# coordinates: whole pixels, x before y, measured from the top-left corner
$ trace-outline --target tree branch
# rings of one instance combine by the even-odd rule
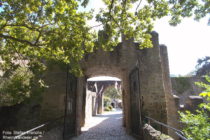
[[[39,28],[40,29],[41,29],[51,24],[46,24],[42,26],[37,28],[28,26],[27,24],[16,24],[18,25],[14,24],[6,24],[6,25],[1,28],[3,28],[7,26],[9,26],[13,27],[11,26],[16,27],[24,27],[28,29],[40,32]]]
[[[38,46],[36,47],[41,46],[45,45],[46,44],[41,44],[33,43],[27,40],[24,40],[7,35],[1,34],[0,33],[0,37],[1,37],[5,39],[10,39],[18,42],[27,44],[31,46]]]
[[[126,3],[127,1],[126,0],[122,0],[123,10],[122,8],[121,16],[122,20],[124,20],[123,15],[126,11]]]
[[[6,28],[6,22],[1,28],[0,26],[0,32],[5,26]]]
[[[111,20],[111,17],[115,23],[115,25],[116,23],[118,27],[121,28],[117,21],[115,20],[111,13],[112,7],[113,9],[114,0],[112,0],[111,3],[109,10],[109,13],[108,13],[110,17],[109,16],[109,20]]]
[[[109,15],[111,15],[111,11],[113,7],[114,0],[112,0],[111,3],[109,10]]]
[[[139,7],[141,4],[142,0],[140,0],[139,3],[136,8],[136,12],[135,12],[136,14]]]
[[[41,32],[39,32],[39,34],[34,44],[37,45],[37,43],[38,43],[41,36]]]
[[[121,29],[120,25],[119,24],[114,18],[111,14],[110,16],[120,29]]]

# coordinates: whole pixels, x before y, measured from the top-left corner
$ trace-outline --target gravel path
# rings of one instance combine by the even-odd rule
[[[82,129],[82,134],[77,137],[72,138],[72,140],[135,140],[134,138],[126,134],[126,133],[123,127],[122,126],[122,111],[120,110],[115,110],[117,111],[108,112],[104,113],[104,114],[93,117],[86,124]]]
[[[107,112],[101,115],[96,115],[98,116],[93,117],[89,120],[88,121],[82,129],[82,134],[77,137],[74,137],[69,140],[135,140],[133,137],[126,134],[125,129],[126,128],[122,127],[122,111],[120,110],[114,110],[116,111]],[[61,126],[53,129],[47,132],[43,137],[39,138],[39,140],[61,140],[63,139],[62,134],[63,130],[63,126]]]

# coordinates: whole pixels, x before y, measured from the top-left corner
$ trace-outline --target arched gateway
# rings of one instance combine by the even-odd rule
[[[171,93],[171,87],[169,73],[167,50],[165,46],[159,45],[158,38],[158,34],[152,31],[152,36],[153,48],[138,50],[138,44],[130,40],[124,40],[111,52],[106,52],[99,49],[95,52],[87,55],[85,57],[81,62],[82,69],[84,72],[84,77],[77,78],[70,74],[66,74],[65,71],[55,68],[47,73],[46,76],[48,83],[51,86],[45,94],[43,100],[41,118],[47,120],[54,118],[63,114],[65,114],[64,130],[64,137],[69,137],[72,135],[79,135],[85,118],[84,114],[85,110],[85,104],[84,97],[86,94],[86,86],[87,78],[103,75],[104,76],[111,76],[120,78],[122,80],[123,102],[123,113],[124,124],[128,133],[139,137],[143,137],[142,127],[144,116],[149,116],[161,122],[174,126],[176,119],[175,111],[173,110],[175,105]],[[163,132],[168,133],[168,130],[164,129]]]

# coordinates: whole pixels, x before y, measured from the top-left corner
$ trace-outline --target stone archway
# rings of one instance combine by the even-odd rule
[[[154,118],[162,122],[170,124],[169,113],[169,109],[166,108],[170,106],[168,101],[170,98],[170,85],[166,83],[166,80],[169,79],[169,72],[167,73],[169,69],[168,67],[166,47],[164,46],[159,46],[157,33],[152,33],[153,38],[152,39],[154,48],[150,49],[139,50],[138,47],[139,44],[133,42],[133,40],[125,40],[117,46],[115,48],[113,52],[106,52],[100,49],[88,55],[81,61],[81,65],[84,72],[84,77],[91,77],[100,76],[100,75],[117,77],[122,79],[122,83],[124,111],[124,119],[127,132],[133,134],[141,135],[141,133],[134,132],[135,129],[131,127],[137,127],[141,128],[141,115],[146,115]],[[134,99],[130,97],[133,96],[132,91],[131,84],[133,78],[130,79],[130,75],[135,67],[137,70],[139,82],[135,83],[139,88],[138,93],[138,101],[137,105],[132,106]],[[138,106],[138,108],[135,108],[136,113],[139,114],[139,120],[136,119],[136,122],[132,122],[133,117],[131,112],[133,108]],[[77,116],[77,123],[81,122],[81,118]],[[86,82],[80,78],[80,84]],[[80,98],[78,98],[77,102],[80,103],[82,102]],[[81,108],[82,104],[78,104],[77,108]],[[83,93],[79,91],[78,95],[82,95]],[[131,125],[135,123],[139,124],[137,126]],[[81,126],[77,125],[79,131]],[[169,132],[166,130],[162,130],[166,133]]]

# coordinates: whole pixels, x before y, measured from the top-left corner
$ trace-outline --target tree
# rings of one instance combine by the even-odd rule
[[[205,92],[201,93],[200,96],[202,96],[206,98],[208,102],[207,103],[203,103],[199,105],[199,109],[197,111],[196,109],[196,114],[191,113],[190,111],[186,111],[185,113],[180,113],[181,119],[181,121],[185,126],[183,130],[188,139],[199,140],[206,140],[210,138],[209,129],[210,131],[210,122],[209,124],[210,119],[209,115],[210,111],[210,85],[206,84],[202,82],[196,82],[197,85],[206,89]],[[210,83],[210,77],[206,76],[206,80]]]
[[[108,87],[104,92],[104,96],[108,97],[112,99],[120,99],[121,97],[121,93],[119,93],[119,91],[113,87]]]
[[[197,67],[196,74],[198,76],[210,75],[210,57],[208,56],[205,57],[200,59],[198,59],[196,69]]]
[[[77,11],[78,7],[77,1],[73,0],[30,0],[0,0],[0,63],[0,67],[4,74],[1,78],[2,79],[0,93],[1,96],[0,105],[13,105],[21,102],[31,96],[33,87],[38,87],[44,82],[40,79],[43,71],[46,69],[45,61],[53,61],[66,64],[71,64],[72,71],[79,75],[81,73],[77,63],[83,56],[84,52],[91,52],[93,49],[95,35],[89,31],[89,27],[85,24],[87,19],[91,18],[91,13]]]
[[[98,38],[96,33],[92,29],[96,26],[88,25],[87,23],[93,16],[91,12],[83,12],[79,11],[79,5],[86,6],[89,0],[0,0],[0,54],[2,62],[0,63],[0,67],[5,73],[4,77],[8,77],[9,73],[16,70],[22,63],[27,66],[34,75],[39,75],[46,69],[45,62],[48,61],[53,61],[65,64],[70,65],[71,71],[76,75],[81,75],[82,73],[79,63],[86,53],[92,52],[100,46],[105,50],[111,51],[119,42],[119,37],[123,36],[126,38],[133,38],[140,43],[141,48],[152,47],[150,31],[151,32],[153,28],[153,23],[155,20],[165,16],[171,16],[170,24],[175,25],[181,22],[181,17],[188,17],[194,15],[197,20],[209,13],[209,1],[205,0],[201,1],[197,0],[145,0],[145,4],[141,6],[142,0],[103,0],[107,8],[101,10],[95,19],[104,27],[99,33],[100,35]],[[136,6],[135,10],[131,9]],[[20,61],[24,62],[16,63]]]

